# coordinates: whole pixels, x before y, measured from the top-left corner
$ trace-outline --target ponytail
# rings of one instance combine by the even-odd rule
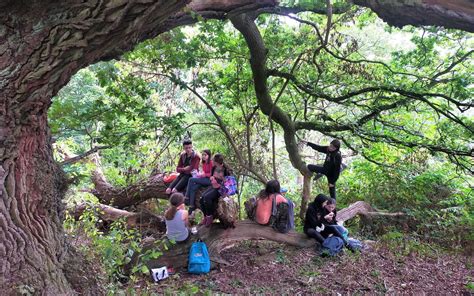
[[[165,219],[168,220],[172,220],[175,216],[178,210],[177,208],[182,204],[184,203],[184,195],[181,193],[177,192],[172,194],[169,200],[170,202],[170,207],[165,213]]]

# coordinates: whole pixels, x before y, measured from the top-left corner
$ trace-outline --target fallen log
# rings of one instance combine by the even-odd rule
[[[197,235],[192,235],[190,239],[186,242],[173,245],[169,243],[168,250],[163,250],[160,246],[164,241],[151,239],[144,241],[142,252],[155,248],[159,248],[164,254],[157,259],[152,259],[145,263],[150,268],[155,268],[161,266],[172,266],[177,269],[184,268],[187,266],[187,258],[189,249],[192,243],[199,238],[206,242],[209,252],[211,260],[214,264],[229,264],[219,256],[223,250],[230,248],[239,242],[246,240],[268,240],[301,248],[315,247],[317,243],[314,239],[310,239],[304,234],[291,231],[285,234],[280,233],[268,226],[263,226],[249,220],[235,222],[234,228],[225,228],[221,223],[213,223],[210,228],[203,227],[199,227]],[[339,211],[337,216],[339,221],[344,222],[356,216],[360,215],[364,217],[383,216],[400,216],[404,213],[388,213],[377,211],[364,201],[358,201]],[[129,271],[138,262],[140,254],[135,254],[124,272]]]
[[[268,240],[287,244],[293,246],[303,248],[311,247],[316,245],[316,241],[308,238],[306,235],[292,231],[286,234],[279,233],[268,226],[263,226],[249,220],[243,220],[236,223],[234,228],[225,228],[221,223],[215,223],[208,227],[200,227],[196,235],[192,235],[187,242],[175,244],[167,243],[168,250],[164,250],[160,247],[163,243],[162,241],[153,239],[146,240],[143,245],[142,253],[154,248],[159,248],[163,251],[163,255],[157,259],[152,259],[144,263],[150,268],[155,268],[159,266],[172,266],[176,269],[186,268],[188,255],[191,244],[199,238],[206,242],[211,260],[212,264],[219,264],[228,265],[229,263],[220,257],[221,252],[229,248],[233,247],[236,243],[247,240]],[[135,254],[129,264],[125,269],[126,274],[138,261],[140,254]]]
[[[338,211],[336,218],[338,222],[344,222],[358,215],[369,217],[380,216],[402,216],[405,214],[401,212],[390,213],[379,211],[375,209],[368,203],[363,201],[358,201]]]
[[[100,203],[112,206],[116,208],[123,209],[140,204],[150,199],[169,199],[169,195],[165,193],[168,184],[163,181],[165,174],[163,173],[156,173],[150,176],[148,179],[140,181],[125,187],[115,187],[108,182],[99,165],[93,173],[91,179],[94,185],[94,189],[88,191],[98,198]],[[203,188],[196,191],[196,203],[199,207],[199,200],[205,189]]]
[[[115,208],[101,204],[94,204],[82,203],[68,210],[69,212],[77,221],[85,210],[95,211],[97,213],[101,220],[108,222],[113,222],[123,218],[129,227],[134,228],[139,228],[144,231],[159,232],[164,233],[166,229],[164,218],[156,215],[144,209],[139,209],[139,212],[131,212]]]

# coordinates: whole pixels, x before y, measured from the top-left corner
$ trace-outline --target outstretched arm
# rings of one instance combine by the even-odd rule
[[[318,151],[322,153],[327,153],[328,151],[328,146],[321,146],[310,142],[306,142],[307,145],[313,149]]]

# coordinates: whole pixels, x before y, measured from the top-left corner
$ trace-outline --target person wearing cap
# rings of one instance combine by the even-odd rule
[[[331,141],[330,146],[321,146],[310,142],[304,141],[300,141],[313,149],[326,154],[325,162],[322,166],[320,165],[308,164],[307,167],[310,171],[315,173],[324,175],[327,177],[329,188],[331,198],[336,199],[336,181],[338,180],[341,169],[342,157],[340,152],[340,148],[341,144],[339,140],[335,139]]]

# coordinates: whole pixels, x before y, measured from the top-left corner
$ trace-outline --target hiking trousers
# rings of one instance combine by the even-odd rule
[[[188,184],[188,180],[193,176],[186,174],[180,173],[176,179],[167,187],[173,189],[175,189],[179,192],[185,191],[184,190]]]
[[[315,173],[325,175],[327,178],[327,172],[324,168],[323,166],[322,166],[310,164],[306,166],[310,171]],[[336,183],[334,180],[332,184],[328,178],[328,183],[329,191],[331,198],[336,199]]]

